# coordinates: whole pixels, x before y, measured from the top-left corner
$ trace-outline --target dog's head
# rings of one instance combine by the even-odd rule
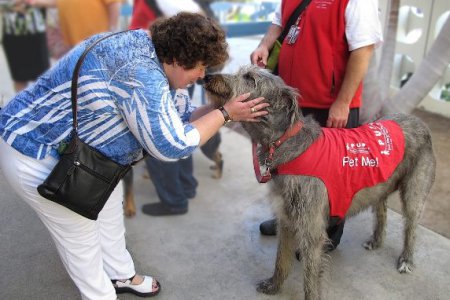
[[[250,92],[249,100],[259,97],[264,97],[266,102],[271,104],[267,107],[268,115],[261,117],[261,122],[256,123],[252,122],[242,122],[243,127],[255,141],[264,144],[268,144],[280,136],[280,132],[282,133],[299,119],[300,115],[297,102],[297,94],[296,90],[286,85],[281,78],[272,74],[265,70],[255,66],[246,66],[241,68],[236,74],[218,74],[206,76],[204,85],[209,101],[217,108],[223,105],[229,100],[239,95]]]

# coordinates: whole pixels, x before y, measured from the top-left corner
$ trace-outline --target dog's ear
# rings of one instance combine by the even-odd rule
[[[284,107],[286,107],[286,114],[289,120],[291,126],[292,125],[299,120],[298,99],[297,101],[298,94],[297,90],[288,86],[287,86],[283,89],[282,94],[282,100],[285,104]]]

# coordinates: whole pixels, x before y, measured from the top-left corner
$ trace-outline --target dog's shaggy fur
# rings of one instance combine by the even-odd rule
[[[329,205],[326,187],[319,178],[304,176],[285,175],[273,177],[272,187],[282,201],[278,206],[279,238],[278,250],[274,273],[272,277],[259,283],[256,290],[268,294],[274,294],[279,290],[289,271],[296,250],[300,250],[304,271],[304,290],[306,299],[320,299],[320,274],[325,262],[324,246],[327,241],[326,229],[329,217]],[[382,246],[385,233],[388,196],[396,190],[400,191],[405,223],[404,236],[404,248],[398,259],[397,269],[401,273],[412,272],[416,228],[426,198],[433,184],[435,175],[435,158],[433,153],[430,133],[424,123],[414,116],[399,114],[395,114],[382,118],[396,121],[402,129],[405,137],[405,148],[404,157],[388,181],[360,191],[355,195],[346,216],[348,218],[372,206],[376,216],[374,234],[363,246],[370,251]],[[293,159],[307,149],[319,136],[321,129],[313,119],[303,117],[297,104],[297,94],[295,90],[285,85],[280,78],[256,67],[243,67],[235,75],[211,75],[206,78],[205,88],[209,97],[218,108],[230,98],[248,92],[252,93],[249,99],[263,96],[271,105],[267,108],[269,114],[261,118],[261,123],[242,122],[243,126],[253,140],[263,145],[268,145],[276,140],[293,124],[301,119],[305,124],[299,133],[282,144],[276,151],[274,155],[273,167]],[[267,154],[263,151],[259,153],[260,163],[265,161]]]

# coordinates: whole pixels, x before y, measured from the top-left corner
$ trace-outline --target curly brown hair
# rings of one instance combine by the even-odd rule
[[[169,18],[162,18],[155,21],[150,28],[153,43],[155,47],[156,53],[160,62],[171,64],[175,61],[186,69],[193,69],[199,62],[208,67],[214,67],[223,64],[229,57],[227,49],[228,45],[225,38],[225,34],[223,30],[217,22],[207,17],[194,13],[181,12],[174,16]]]

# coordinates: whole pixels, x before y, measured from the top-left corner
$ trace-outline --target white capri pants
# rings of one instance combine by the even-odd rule
[[[83,299],[104,300],[113,300],[118,299],[110,279],[126,279],[135,275],[135,269],[133,261],[126,248],[125,239],[125,232],[122,203],[123,197],[123,188],[120,182],[100,213],[98,219],[94,221],[81,216],[62,206],[46,199],[39,195],[36,187],[43,182],[57,162],[55,158],[49,156],[43,160],[38,160],[24,155],[14,149],[0,138],[0,166],[7,181],[19,196],[34,209],[51,234],[61,259],[68,273],[80,291]]]

